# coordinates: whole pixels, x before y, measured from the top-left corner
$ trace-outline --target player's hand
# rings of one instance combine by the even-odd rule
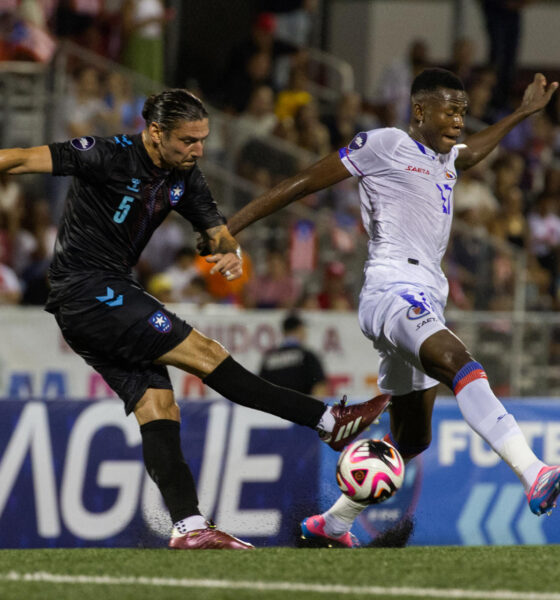
[[[210,271],[210,274],[221,273],[227,280],[231,281],[239,278],[243,274],[242,261],[238,254],[232,252],[224,254],[219,253],[208,256],[205,260],[210,263],[216,263]]]
[[[205,256],[209,255],[213,253],[212,241],[208,235],[204,232],[197,232],[196,237],[196,250],[201,256]]]
[[[532,82],[526,89],[519,109],[528,115],[537,112],[546,106],[559,85],[558,82],[553,82],[547,87],[547,82],[545,76],[541,73],[536,73]]]

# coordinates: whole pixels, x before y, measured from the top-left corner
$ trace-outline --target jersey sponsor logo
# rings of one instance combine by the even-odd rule
[[[349,150],[358,150],[363,147],[366,143],[367,139],[367,134],[364,132],[359,132],[353,139],[348,146]]]
[[[82,137],[78,137],[71,140],[71,145],[76,149],[82,151],[86,151],[92,148],[95,144],[95,139],[90,136],[84,136]]]
[[[180,182],[172,185],[169,192],[169,196],[171,205],[173,206],[177,204],[181,198],[184,192],[184,182]]]
[[[451,180],[456,179],[457,175],[453,172],[449,170],[447,170],[446,169],[445,174],[446,179]]]
[[[166,333],[170,332],[172,328],[172,324],[169,318],[161,310],[157,310],[149,319],[149,323],[158,331],[162,333]]]
[[[409,164],[405,170],[411,172],[419,173],[427,175],[430,175],[430,171],[427,169],[410,165]]]

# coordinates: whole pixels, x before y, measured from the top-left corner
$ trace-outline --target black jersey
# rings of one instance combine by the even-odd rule
[[[142,142],[141,133],[129,137],[125,135],[102,138],[89,136],[49,145],[53,163],[53,175],[74,175],[68,195],[58,234],[52,263],[49,272],[51,288],[47,309],[55,307],[63,298],[69,283],[83,277],[89,272],[107,271],[112,273],[129,274],[154,231],[162,222],[171,210],[175,210],[189,221],[197,231],[224,224],[226,220],[217,207],[203,175],[196,165],[190,170],[165,170],[158,167],[151,160]]]
[[[313,352],[297,344],[290,343],[266,352],[263,359],[259,374],[263,378],[277,385],[290,388],[307,394],[311,393],[314,385],[326,380],[325,372],[319,359]]]

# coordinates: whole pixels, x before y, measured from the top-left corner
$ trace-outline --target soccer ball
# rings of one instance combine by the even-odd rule
[[[374,504],[382,502],[389,498],[402,486],[404,475],[404,462],[398,451],[391,445],[384,441],[375,439],[359,439],[348,446],[342,453],[337,463],[336,474],[337,483],[342,492],[352,500],[365,504]]]

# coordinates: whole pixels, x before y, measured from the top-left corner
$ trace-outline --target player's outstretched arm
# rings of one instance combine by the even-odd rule
[[[50,150],[47,145],[28,148],[22,148],[0,149],[0,172],[6,172],[12,174],[41,173],[52,173],[52,158]]]
[[[458,169],[467,169],[478,163],[492,151],[506,134],[527,117],[541,110],[547,105],[558,86],[558,82],[553,82],[547,88],[547,82],[544,74],[536,73],[532,82],[526,89],[520,106],[511,114],[489,127],[467,138],[464,148],[461,148],[455,163]]]
[[[338,152],[334,152],[319,161],[296,175],[281,182],[269,191],[253,200],[232,216],[228,221],[228,229],[234,235],[252,223],[279,210],[291,203],[319,190],[324,189],[352,175],[349,172],[339,158]]]

